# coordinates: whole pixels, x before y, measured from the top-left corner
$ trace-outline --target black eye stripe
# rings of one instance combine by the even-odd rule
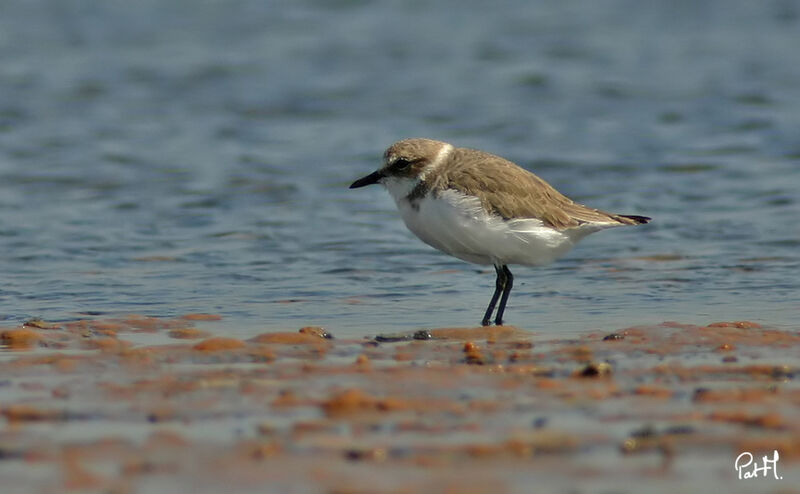
[[[421,159],[411,160],[404,158],[397,158],[392,162],[391,167],[396,170],[402,170],[415,163]]]

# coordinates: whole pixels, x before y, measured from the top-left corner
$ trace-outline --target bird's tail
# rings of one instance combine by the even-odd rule
[[[649,223],[652,219],[650,217],[634,215],[615,215],[615,219],[619,221],[624,224],[632,225]]]

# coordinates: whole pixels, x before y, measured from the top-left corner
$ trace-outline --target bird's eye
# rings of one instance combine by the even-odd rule
[[[411,163],[409,160],[402,158],[397,158],[391,166],[397,170],[402,170],[407,168]]]

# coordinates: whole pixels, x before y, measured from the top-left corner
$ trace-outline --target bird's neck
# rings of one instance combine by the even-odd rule
[[[383,183],[390,194],[398,205],[406,204],[419,195],[419,189],[423,188],[427,188],[425,182],[418,178],[396,177],[388,177]]]

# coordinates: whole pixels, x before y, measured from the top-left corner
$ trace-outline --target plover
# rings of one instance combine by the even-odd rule
[[[501,157],[475,149],[457,148],[448,143],[424,138],[415,138],[397,141],[384,152],[382,168],[350,184],[351,189],[378,183],[383,185],[391,194],[408,229],[427,244],[445,253],[471,263],[494,266],[496,273],[496,286],[482,321],[483,326],[489,325],[496,305],[499,300],[494,323],[501,326],[508,297],[513,285],[513,276],[507,265],[512,264],[534,266],[548,264],[565,253],[585,236],[607,228],[648,223],[651,219],[644,216],[613,214],[581,205],[569,199],[536,175]]]

